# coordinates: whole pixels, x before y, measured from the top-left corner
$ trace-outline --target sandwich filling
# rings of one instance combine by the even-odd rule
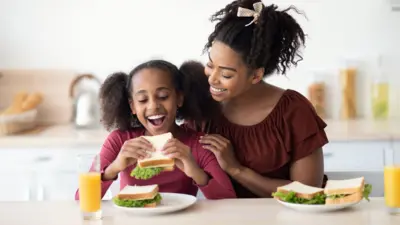
[[[139,200],[131,199],[119,199],[118,197],[114,197],[113,200],[114,203],[119,206],[124,207],[145,207],[146,205],[154,203],[159,204],[162,199],[161,195],[158,193],[154,198],[150,199],[137,199]]]
[[[160,174],[164,169],[163,167],[154,167],[144,168],[137,166],[131,171],[131,172],[130,176],[135,178],[137,179],[146,180],[151,178]]]
[[[299,204],[325,204],[325,202],[326,196],[323,194],[318,194],[309,199],[298,197],[297,198],[296,192],[292,191],[288,192],[275,192],[271,195],[274,197],[278,198],[283,201],[285,202]]]
[[[347,194],[338,194],[328,195],[321,193],[316,195],[309,199],[302,198],[297,196],[297,194],[295,191],[283,192],[278,191],[273,193],[272,192],[272,196],[277,198],[285,202],[299,204],[325,204],[327,198],[332,199],[338,199],[346,197],[351,195],[355,193]],[[369,200],[369,196],[372,190],[372,185],[370,184],[365,184],[362,192],[363,198],[365,198],[368,202]]]
[[[370,184],[365,184],[363,189],[362,194],[363,198],[365,198],[368,202],[369,200],[369,196],[372,190],[372,185]],[[343,198],[354,194],[356,193],[348,193],[346,194],[339,194],[327,195],[326,198],[333,199],[338,199]]]

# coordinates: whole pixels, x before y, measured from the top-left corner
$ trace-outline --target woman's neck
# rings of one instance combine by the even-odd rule
[[[260,100],[260,95],[265,95],[263,94],[268,92],[268,91],[272,86],[264,82],[260,82],[260,83],[253,85],[246,91],[242,94],[228,101],[223,103],[224,106],[229,106],[229,108],[238,106],[242,107],[246,107],[247,106],[252,105]]]

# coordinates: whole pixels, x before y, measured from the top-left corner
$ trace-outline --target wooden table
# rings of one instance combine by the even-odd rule
[[[307,225],[345,225],[349,224],[354,225],[400,225],[400,215],[391,215],[387,213],[383,199],[379,198],[374,198],[369,203],[365,201],[350,209],[334,212],[321,214],[297,212],[282,206],[272,199],[251,199],[217,200],[213,201],[199,200],[193,207],[177,213],[153,216],[133,216],[117,210],[113,207],[111,202],[104,202],[103,207],[103,220],[95,222],[86,222],[81,219],[77,202],[73,201],[63,202],[13,202],[9,203],[5,202],[0,202],[0,225],[76,225],[85,224],[108,225],[166,225],[170,224],[177,225],[233,225],[237,224],[244,225],[279,225],[283,224],[292,225],[306,224]]]

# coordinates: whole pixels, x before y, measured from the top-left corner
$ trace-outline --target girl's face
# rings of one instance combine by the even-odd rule
[[[178,108],[182,106],[183,102],[183,96],[179,93],[177,93],[172,81],[172,76],[168,72],[158,69],[149,68],[147,69],[143,69],[134,74],[132,80],[132,100],[130,104],[132,112],[136,115],[141,124],[142,124],[150,135],[157,135],[172,131],[173,127],[175,126],[176,112]]]
[[[216,40],[209,51],[209,60],[205,68],[205,74],[207,75],[210,86],[210,91],[213,99],[220,102],[232,99],[240,95],[248,90],[252,84],[258,83],[260,80],[260,76],[254,76],[242,60],[241,56],[227,45]]]

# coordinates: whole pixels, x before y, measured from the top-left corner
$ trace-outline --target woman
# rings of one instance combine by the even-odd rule
[[[202,130],[209,133],[200,140],[204,147],[214,153],[221,167],[231,176],[238,198],[270,197],[277,187],[296,180],[308,185],[317,186],[323,186],[324,170],[322,147],[329,142],[323,129],[327,126],[317,115],[312,106],[306,98],[294,90],[285,90],[267,83],[262,80],[274,73],[285,75],[291,65],[296,65],[298,61],[302,59],[299,53],[299,48],[305,43],[305,35],[299,24],[287,13],[291,8],[279,12],[276,5],[264,6],[260,1],[248,0],[235,1],[213,15],[211,21],[219,21],[208,39],[205,49],[210,57],[205,69],[210,86],[210,91],[213,99],[221,103],[222,109],[222,115],[202,126]],[[199,129],[201,127],[188,123],[187,127]]]

